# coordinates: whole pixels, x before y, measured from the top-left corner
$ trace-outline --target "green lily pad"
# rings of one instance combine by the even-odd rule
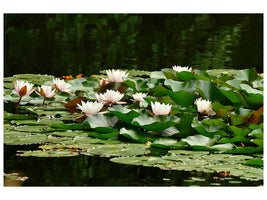
[[[91,128],[86,124],[82,124],[74,123],[70,124],[60,123],[53,123],[49,125],[52,126],[50,127],[62,129],[73,130],[87,130]]]
[[[243,142],[249,142],[250,140],[242,136],[233,136],[235,137],[228,139],[230,138],[222,138],[218,141],[216,142],[219,143],[228,143]]]
[[[88,152],[97,155],[116,156],[123,156],[142,155],[150,153],[150,151],[146,148],[149,147],[143,144],[117,144],[115,145],[110,145],[97,148],[88,150]]]
[[[117,117],[123,121],[130,124],[133,119],[141,115],[138,110],[132,109],[132,110],[125,107],[121,105],[116,105],[110,108],[109,109],[110,112]]]
[[[219,136],[217,135],[213,136],[212,138],[206,137],[202,135],[196,135],[194,136],[189,136],[186,138],[182,139],[182,141],[186,143],[191,147],[198,150],[209,150],[212,146],[219,138]]]
[[[168,116],[167,115],[163,116],[152,116],[142,115],[138,117],[133,119],[132,124],[139,127],[149,130],[157,132],[161,132],[166,129],[179,123],[180,119],[180,118],[177,117],[172,115]]]
[[[170,88],[173,92],[177,92],[183,90],[189,92],[195,92],[196,90],[193,83],[189,82],[175,81],[170,79],[166,79],[168,80],[165,80],[164,84]]]
[[[17,131],[25,132],[34,133],[42,133],[49,132],[58,131],[61,129],[57,129],[51,128],[49,125],[43,126],[38,125],[34,126],[30,126],[26,125],[24,126],[19,126],[14,129]]]
[[[198,121],[198,119],[199,118],[195,117],[192,122],[192,128],[193,128],[198,132],[203,135],[209,137],[213,137],[214,135],[218,135],[222,137],[225,136],[227,136],[227,134],[223,129],[224,126],[225,128],[225,124],[222,121],[218,119],[214,120],[213,119],[202,121]]]
[[[36,157],[69,157],[78,156],[79,154],[80,153],[67,149],[59,151],[57,150],[43,150],[27,151],[18,151],[17,157],[18,156],[27,157],[31,156]]]
[[[80,131],[76,131],[66,130],[68,131],[53,132],[51,134],[64,137],[74,137],[79,136],[84,137],[88,136],[88,132]]]
[[[119,135],[120,133],[117,131],[118,132],[108,133],[102,134],[104,133],[90,132],[86,134],[90,137],[93,137],[103,139],[107,139],[115,137]]]
[[[131,129],[129,130],[125,128],[121,128],[120,131],[120,135],[123,135],[125,137],[129,138],[129,139],[134,141],[137,142],[144,142],[156,140],[153,137],[153,135],[149,133],[141,131],[139,131]]]
[[[156,140],[150,145],[152,146],[161,148],[172,149],[185,149],[185,145],[184,142],[180,141],[179,142],[175,139],[167,138],[161,138]]]
[[[114,128],[115,125],[119,120],[116,116],[112,117],[108,115],[97,114],[95,115],[89,116],[85,119],[84,123],[87,123],[91,128],[100,133],[110,133],[118,131]]]
[[[192,106],[194,103],[194,96],[188,92],[187,92],[183,90],[177,92],[167,91],[167,93],[175,103],[184,107]]]
[[[4,136],[4,143],[10,145],[18,145],[35,144],[42,143],[47,141],[47,136],[45,135],[39,135],[41,134],[33,135],[25,133],[18,132],[14,132],[12,133],[5,133]]]
[[[4,119],[7,120],[24,120],[33,119],[37,119],[37,116],[35,115],[19,114],[15,114],[9,113],[5,111],[4,112]]]
[[[123,79],[126,84],[136,92],[146,92],[148,91],[147,86],[148,88],[147,83],[146,79],[136,78],[132,78],[124,77]]]
[[[248,160],[245,164],[245,165],[254,166],[262,166],[263,168],[263,160],[259,159],[251,159],[253,160]]]

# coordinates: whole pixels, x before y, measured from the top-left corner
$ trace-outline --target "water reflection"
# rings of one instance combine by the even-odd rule
[[[59,76],[69,74],[98,74],[100,70],[111,68],[123,68],[149,70],[155,70],[176,65],[188,65],[202,69],[229,68],[247,68],[256,67],[257,71],[262,72],[263,68],[263,15],[259,14],[37,14],[4,14],[4,20],[5,38],[4,75],[8,76],[19,73],[32,73],[51,74]]]

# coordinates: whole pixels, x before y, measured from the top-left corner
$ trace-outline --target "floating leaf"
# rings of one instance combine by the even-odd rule
[[[73,124],[57,123],[53,123],[49,125],[52,126],[50,127],[62,129],[73,130],[86,130],[91,128],[86,124],[72,123]]]
[[[239,115],[235,115],[231,114],[229,115],[230,117],[230,123],[233,127],[234,126],[240,125],[248,121],[248,117],[247,116]]]
[[[168,90],[166,93],[168,94],[175,103],[184,107],[192,106],[194,103],[194,96],[188,92],[187,92],[183,90],[177,92],[173,92]]]
[[[146,145],[142,144],[116,144],[114,145],[109,145],[93,149],[88,150],[88,152],[97,155],[116,156],[125,156],[138,155],[142,155],[150,153],[150,151],[148,150]]]
[[[179,142],[175,139],[167,138],[161,138],[156,140],[150,145],[152,146],[161,148],[172,149],[185,149],[185,147],[184,142],[180,141]]]
[[[102,133],[109,133],[116,132],[116,129],[114,128],[115,124],[120,120],[116,117],[112,117],[108,115],[96,114],[97,115],[88,116],[85,120],[85,121],[83,122],[88,123],[89,126],[96,131]]]
[[[91,132],[87,133],[89,137],[93,137],[102,139],[106,139],[118,136],[120,133],[117,131],[118,132],[108,133],[102,134],[104,133]]]
[[[36,157],[68,157],[77,156],[80,154],[77,152],[75,152],[71,150],[67,149],[59,151],[57,150],[48,150],[44,151],[42,150],[26,151],[18,151],[17,157],[18,156],[27,157],[31,156]]]
[[[218,140],[220,136],[216,135],[213,137],[212,138],[206,137],[202,135],[196,135],[194,136],[189,136],[186,138],[185,138],[181,140],[189,145],[189,146],[194,148],[198,150],[206,150],[210,149],[211,146]]]
[[[242,136],[244,137],[248,135],[251,131],[250,129],[246,128],[240,128],[236,126],[229,126],[229,129],[232,133],[233,131],[233,136]]]
[[[149,133],[135,130],[131,129],[129,130],[125,128],[121,128],[123,129],[120,129],[120,135],[122,135],[136,142],[144,142],[156,140],[152,137],[155,136]]]
[[[219,143],[228,143],[243,142],[249,142],[250,140],[242,136],[236,136],[230,139],[228,138],[222,138],[218,141],[216,142]]]
[[[251,159],[253,160],[248,160],[245,164],[245,165],[254,166],[262,166],[263,168],[263,160],[259,159]]]
[[[123,105],[116,105],[110,108],[109,109],[110,112],[117,117],[123,121],[130,124],[133,119],[141,115],[138,111],[139,110],[132,109],[132,110],[122,106]]]
[[[32,135],[27,133],[17,132],[5,132],[4,137],[4,143],[10,145],[20,145],[31,144],[35,144],[42,143],[47,141],[47,137],[46,135],[42,135],[38,134]]]
[[[161,132],[166,129],[177,124],[180,120],[181,119],[175,116],[168,116],[164,115],[160,116],[152,116],[142,115],[138,117],[133,119],[132,124],[138,126],[147,130],[149,130],[157,132]]]
[[[170,79],[166,79],[168,80],[165,80],[164,84],[170,88],[173,92],[177,92],[181,90],[183,90],[189,92],[195,92],[196,90],[193,85],[194,85],[193,83],[189,82],[175,81]]]

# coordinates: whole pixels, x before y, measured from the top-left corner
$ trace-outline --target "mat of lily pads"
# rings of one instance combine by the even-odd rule
[[[155,72],[140,71],[129,71],[129,76],[124,78],[124,82],[102,86],[98,85],[100,78],[107,78],[104,70],[101,75],[84,78],[78,78],[68,81],[71,86],[71,94],[59,93],[52,98],[46,100],[46,104],[42,106],[43,99],[34,93],[22,98],[17,115],[14,109],[20,96],[14,91],[13,80],[25,80],[37,86],[44,85],[51,85],[54,76],[44,75],[20,74],[4,78],[4,144],[9,145],[23,145],[40,144],[39,149],[30,151],[18,151],[17,156],[56,157],[63,157],[84,155],[110,157],[110,161],[123,164],[149,166],[157,167],[163,170],[173,170],[200,171],[210,173],[230,172],[230,175],[250,180],[263,180],[263,78],[254,69],[236,70],[213,70],[205,71],[194,69],[194,72],[177,72],[171,69],[164,69]],[[82,97],[89,101],[96,101],[95,92],[102,92],[108,89],[114,89],[123,91],[125,105],[106,106],[107,114],[97,114],[82,118],[82,113],[72,112],[65,105],[72,100]],[[215,113],[213,117],[200,116],[193,101],[200,97],[211,101]],[[170,114],[165,116],[151,116],[152,111],[150,105],[156,101],[172,105],[172,110]],[[140,103],[132,101],[132,95],[138,92],[146,93],[145,102]],[[157,154],[158,151],[163,153]]]

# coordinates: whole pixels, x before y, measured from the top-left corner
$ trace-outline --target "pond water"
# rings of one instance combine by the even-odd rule
[[[145,70],[151,71],[175,65],[190,66],[199,69],[235,68],[239,69],[255,67],[258,72],[263,72],[263,14],[258,14],[4,14],[4,76],[22,73],[31,73],[50,74],[55,76],[84,74],[88,76],[92,74],[98,74],[102,70],[112,68],[123,68]]]
[[[25,157],[16,157],[16,150],[30,150],[37,149],[37,145],[25,146],[5,145],[4,148],[5,155],[4,172],[8,174],[11,173],[19,173],[19,176],[26,176],[28,177],[27,181],[16,183],[25,186],[256,186],[263,185],[263,180],[257,181],[250,181],[231,176],[219,176],[215,172],[214,174],[201,172],[196,172],[164,170],[152,167],[125,165],[114,163],[109,161],[109,158],[94,156],[93,157],[80,155],[75,157],[51,158]],[[5,184],[8,185],[8,180],[5,180]]]

